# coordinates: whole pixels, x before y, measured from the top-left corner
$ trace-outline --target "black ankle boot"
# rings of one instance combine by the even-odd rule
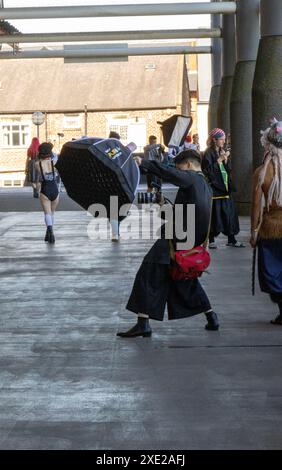
[[[55,243],[55,237],[53,232],[53,228],[52,226],[48,226],[47,229],[46,235],[47,237],[47,241],[51,244]]]
[[[49,242],[49,233],[48,226],[47,228],[44,240],[45,242]]]
[[[217,316],[215,312],[212,311],[205,314],[208,321],[208,322],[205,327],[206,330],[217,331],[219,328],[219,324]]]
[[[118,331],[117,336],[124,337],[136,337],[141,336],[146,337],[150,337],[152,333],[149,322],[149,319],[147,318],[138,317],[138,321],[137,321],[136,325],[126,332],[119,332]]]

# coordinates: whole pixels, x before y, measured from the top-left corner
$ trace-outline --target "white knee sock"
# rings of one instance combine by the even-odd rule
[[[52,225],[54,225],[54,213],[53,211],[51,217],[52,215]]]
[[[114,219],[111,219],[110,222],[112,229],[112,235],[117,236],[119,236],[119,221]]]
[[[45,223],[47,227],[50,226],[52,226],[53,225],[52,216],[51,214],[45,214]]]

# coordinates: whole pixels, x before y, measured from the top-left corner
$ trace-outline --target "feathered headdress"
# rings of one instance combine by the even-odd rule
[[[261,143],[265,150],[262,169],[259,176],[258,187],[260,187],[264,184],[265,177],[269,163],[272,162],[274,169],[274,177],[268,192],[268,197],[266,202],[266,206],[268,210],[274,199],[278,206],[282,207],[282,121],[278,121],[274,117],[270,122],[270,127],[263,131],[261,131]]]

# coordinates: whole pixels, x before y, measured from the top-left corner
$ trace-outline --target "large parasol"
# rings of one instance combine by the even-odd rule
[[[67,192],[71,198],[85,209],[88,210],[92,204],[102,204],[106,209],[109,217],[110,211],[110,196],[118,196],[118,208],[125,204],[132,203],[137,190],[140,177],[139,169],[132,157],[132,150],[128,147],[123,146],[119,140],[115,139],[87,138],[81,138],[83,139],[67,142],[63,147],[56,165]]]

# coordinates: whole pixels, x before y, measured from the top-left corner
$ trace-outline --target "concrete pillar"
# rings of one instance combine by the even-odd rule
[[[223,74],[222,78],[218,109],[218,127],[219,127],[225,130],[226,134],[230,133],[230,102],[232,87],[235,64],[235,19],[234,15],[224,15],[222,21],[222,34],[223,38],[222,53],[222,70]]]
[[[237,191],[235,195],[240,215],[249,215],[251,196],[251,179],[253,170],[252,159],[252,87],[254,76],[260,34],[259,13],[259,6],[260,0],[237,0],[236,25],[236,44],[237,62],[234,75],[233,82],[230,105],[230,113],[233,177]]]
[[[208,127],[209,131],[218,126],[217,119],[218,105],[219,99],[221,82],[222,78],[222,60],[221,56],[222,52],[222,38],[213,38],[211,42],[212,48],[211,64],[212,72],[212,85],[209,102],[208,119]],[[211,28],[221,28],[221,17],[218,13],[211,16]]]
[[[281,72],[282,48],[282,4],[281,0],[261,0],[260,8],[261,16],[261,36],[256,65],[253,86],[253,99],[252,103],[253,115],[253,164],[255,168],[261,164],[263,156],[263,150],[260,141],[260,130],[265,129],[269,124],[269,119],[274,116],[280,121],[282,118],[282,76]]]

